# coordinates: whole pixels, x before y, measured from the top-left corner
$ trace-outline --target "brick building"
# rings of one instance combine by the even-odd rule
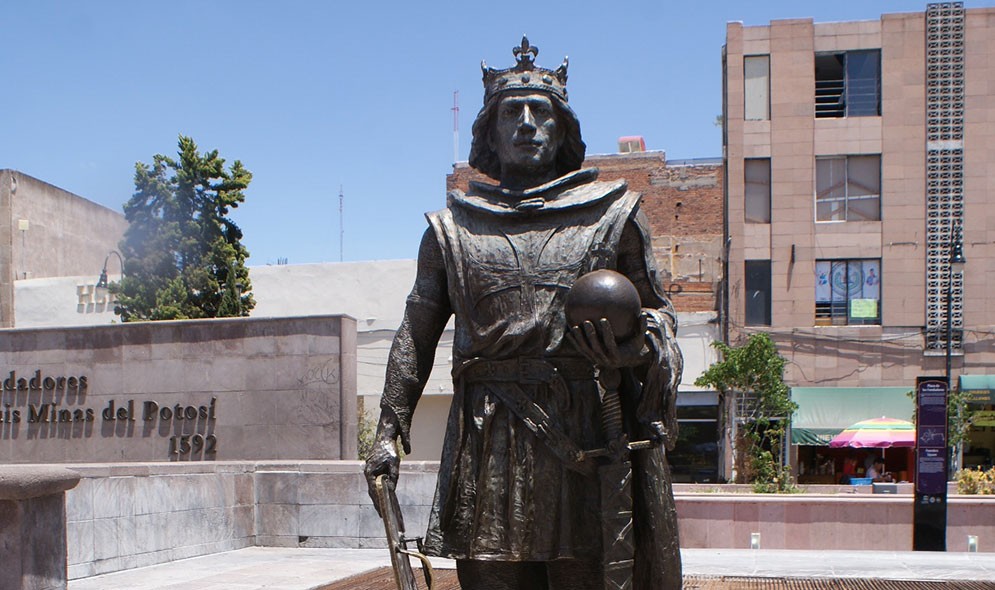
[[[641,206],[649,218],[653,237],[653,250],[669,294],[678,312],[712,312],[717,310],[717,296],[722,275],[723,189],[722,163],[720,159],[702,159],[667,162],[664,151],[646,151],[631,153],[587,156],[583,167],[595,167],[600,170],[599,179],[607,181],[626,179],[629,189],[642,194]],[[447,190],[458,188],[465,191],[470,180],[494,182],[462,162],[456,165],[452,174],[447,176]]]
[[[924,13],[887,14],[873,21],[816,24],[810,19],[778,20],[762,27],[728,23],[724,60],[724,142],[727,174],[728,312],[724,329],[731,344],[758,330],[770,333],[788,362],[786,378],[800,407],[792,420],[797,464],[835,458],[822,444],[849,423],[887,413],[892,417],[911,419],[912,403],[906,395],[920,375],[944,375],[947,352],[952,356],[952,384],[975,389],[979,423],[966,446],[966,464],[990,464],[995,441],[991,417],[995,310],[988,302],[995,286],[995,216],[992,212],[995,123],[995,8],[964,10],[962,3],[930,4]],[[950,265],[953,246],[962,237],[967,272],[960,274]],[[892,471],[909,470],[899,452]]]

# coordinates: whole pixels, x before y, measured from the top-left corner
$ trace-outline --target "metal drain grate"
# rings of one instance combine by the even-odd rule
[[[683,590],[991,590],[995,589],[995,582],[963,581],[925,581],[846,578],[781,578],[685,576]]]
[[[390,568],[378,568],[319,588],[316,590],[396,590],[393,572]],[[435,570],[435,590],[460,590],[455,570]],[[424,581],[419,570],[416,574],[420,589],[425,588]]]
[[[682,590],[995,590],[995,582],[969,581],[921,581],[845,578],[778,578],[719,576],[685,576]],[[389,568],[380,568],[321,587],[317,590],[396,590],[393,574]],[[436,570],[436,590],[460,590],[455,570]]]

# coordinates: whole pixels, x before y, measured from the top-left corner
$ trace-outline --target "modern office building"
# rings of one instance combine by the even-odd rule
[[[995,373],[995,309],[989,304],[995,283],[995,80],[995,8],[965,9],[961,3],[929,4],[923,13],[887,14],[873,21],[816,23],[809,19],[776,20],[760,27],[729,23],[723,57],[723,102],[728,284],[724,296],[723,332],[733,345],[755,331],[769,332],[788,361],[786,379],[800,407],[793,420],[795,465],[832,458],[822,445],[850,421],[888,412],[909,420],[914,405],[908,396],[918,376],[951,374],[952,386],[973,391],[975,426],[965,447],[965,464],[989,464],[995,443],[992,378]],[[958,249],[967,262],[961,273],[951,262]]]

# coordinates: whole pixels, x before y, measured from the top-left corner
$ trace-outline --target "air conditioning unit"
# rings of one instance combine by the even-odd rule
[[[644,138],[641,136],[625,136],[619,138],[618,143],[619,147],[618,149],[619,153],[626,153],[645,152],[646,150]]]

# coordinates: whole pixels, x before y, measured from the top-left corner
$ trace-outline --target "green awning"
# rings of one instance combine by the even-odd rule
[[[911,421],[914,413],[914,400],[909,394],[914,389],[910,387],[795,387],[791,389],[791,399],[799,405],[792,417],[791,432],[791,443],[801,445],[828,446],[831,439],[847,427],[859,421],[883,416]]]
[[[995,375],[961,375],[959,378],[959,391],[967,395],[966,401],[970,404],[995,404]]]

